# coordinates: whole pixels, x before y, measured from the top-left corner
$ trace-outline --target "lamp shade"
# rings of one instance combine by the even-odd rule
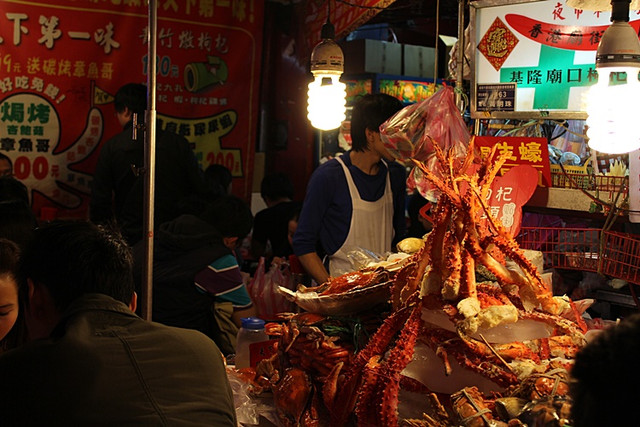
[[[598,70],[607,67],[633,67],[640,68],[640,43],[638,35],[631,25],[627,22],[616,21],[611,24],[604,33],[599,44],[596,55],[596,66]]]

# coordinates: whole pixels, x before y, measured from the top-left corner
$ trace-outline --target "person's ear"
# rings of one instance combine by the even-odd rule
[[[54,300],[47,287],[28,278],[27,281],[28,290],[27,295],[27,305],[25,311],[25,318],[30,339],[47,338],[60,319],[60,315],[56,307]]]
[[[223,237],[223,242],[226,247],[232,250],[235,249],[238,241],[238,237]]]
[[[135,312],[137,307],[137,293],[134,291],[131,297],[130,304],[129,302],[129,307],[131,311]]]
[[[376,132],[370,129],[366,128],[365,130],[365,134],[368,145],[369,144],[373,143],[375,134]]]
[[[45,296],[45,288],[43,285],[35,283],[31,278],[27,279],[28,292],[27,301],[29,310],[33,316],[39,316],[44,311],[46,311],[45,307],[46,307],[48,299]]]
[[[121,111],[116,113],[117,118],[120,124],[120,125],[124,127],[128,122],[132,120],[132,111],[127,107],[123,107],[125,108]]]

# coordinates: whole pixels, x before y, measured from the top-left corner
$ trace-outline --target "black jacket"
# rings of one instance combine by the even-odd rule
[[[155,236],[154,245],[152,308],[152,320],[168,325],[198,330],[221,345],[222,343],[218,336],[219,331],[213,311],[214,298],[196,288],[194,279],[196,274],[207,267],[211,262],[231,252],[223,243],[222,238],[212,226],[192,215],[182,215],[174,220],[161,225]],[[140,277],[144,260],[144,243],[140,242],[133,247],[137,273]],[[234,349],[220,348],[226,355]],[[135,281],[141,284],[141,279]]]
[[[236,426],[233,398],[220,351],[213,342],[198,332],[169,327],[140,319],[122,303],[102,294],[88,294],[73,303],[49,339],[34,341],[0,356],[0,423],[4,426],[154,426]]]
[[[132,245],[142,238],[144,214],[144,143],[141,132],[136,140],[132,140],[131,124],[128,124],[123,131],[106,142],[101,150],[93,177],[90,207],[90,219],[96,223],[105,223],[115,219],[121,228],[125,238]],[[177,217],[180,201],[194,194],[205,194],[205,185],[202,172],[198,165],[194,154],[185,138],[170,132],[158,130],[156,141],[156,157],[154,223],[158,225]]]

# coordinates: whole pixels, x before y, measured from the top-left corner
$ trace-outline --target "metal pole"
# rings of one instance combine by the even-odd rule
[[[145,177],[144,224],[145,260],[141,300],[141,312],[143,319],[152,320],[152,299],[153,265],[154,211],[155,179],[156,126],[156,60],[157,52],[156,48],[157,16],[157,0],[149,0],[148,11],[148,45],[147,62],[148,66],[147,73],[147,101],[145,143]]]
[[[439,30],[440,8],[440,0],[437,0],[436,5],[436,26],[435,41],[434,45],[435,49],[434,54],[434,78],[433,76],[434,87],[437,86],[438,71],[439,47]]]
[[[464,89],[463,85],[464,57],[465,44],[464,35],[464,26],[465,0],[459,0],[458,5],[458,46],[456,64],[456,88],[458,89],[456,92],[456,104],[459,110],[463,113],[464,105],[464,101],[462,95]]]

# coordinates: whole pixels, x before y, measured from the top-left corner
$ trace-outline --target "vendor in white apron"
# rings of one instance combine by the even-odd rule
[[[385,191],[382,197],[376,201],[370,202],[362,199],[349,171],[341,159],[337,158],[344,171],[347,181],[352,204],[352,213],[349,232],[342,246],[334,253],[329,255],[329,275],[335,277],[354,270],[353,265],[348,256],[348,251],[360,248],[366,249],[380,256],[390,250],[394,233],[392,222],[394,209],[389,175],[387,171]],[[383,164],[387,167],[387,163],[382,160]]]
[[[352,111],[351,124],[352,150],[321,165],[313,174],[309,182],[293,243],[294,252],[309,275],[318,283],[323,283],[329,279],[356,269],[348,256],[350,251],[362,249],[381,255],[392,250],[394,239],[403,237],[405,233],[404,204],[406,195],[405,186],[406,173],[404,167],[396,162],[387,160],[390,156],[380,138],[379,128],[382,123],[402,108],[401,102],[387,94],[364,95],[357,101]],[[324,263],[317,252],[318,247],[328,259],[328,263]]]

